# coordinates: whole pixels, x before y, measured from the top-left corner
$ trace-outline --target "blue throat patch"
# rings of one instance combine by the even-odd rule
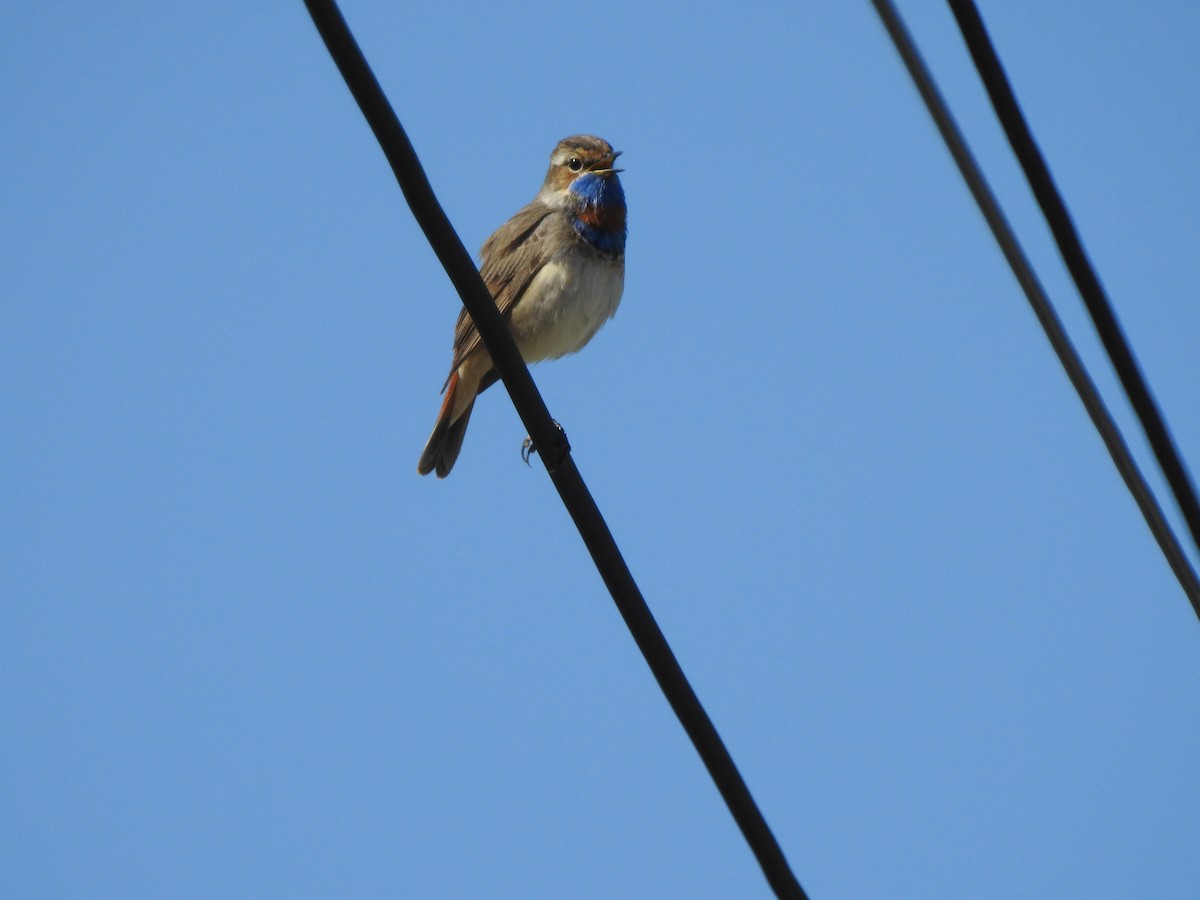
[[[576,231],[586,240],[603,253],[616,254],[623,252],[626,238],[626,210],[624,194],[618,178],[614,176],[607,178],[586,172],[571,183],[569,190],[582,201],[580,210],[572,221]]]

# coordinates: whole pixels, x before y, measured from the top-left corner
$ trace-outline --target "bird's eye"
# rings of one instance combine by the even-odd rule
[[[567,162],[567,167],[574,172],[579,172],[583,167],[582,161],[577,157],[570,157]]]

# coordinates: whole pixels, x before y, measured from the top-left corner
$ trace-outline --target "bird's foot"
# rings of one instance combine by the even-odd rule
[[[553,472],[558,464],[564,459],[571,449],[566,433],[558,421],[552,422],[559,433],[552,449],[554,456],[547,459],[553,459],[553,464],[547,467]],[[526,465],[531,465],[531,456],[538,453],[538,449],[534,444],[533,439],[527,435],[522,442],[521,456]]]

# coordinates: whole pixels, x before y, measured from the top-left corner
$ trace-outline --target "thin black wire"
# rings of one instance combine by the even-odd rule
[[[560,447],[560,434],[538,392],[500,314],[470,258],[438,202],[407,137],[333,0],[305,0],[306,6],[326,46],[385,153],[413,213],[471,315],[522,420],[538,448]],[[807,898],[715,728],[695,694],[643,598],[607,526],[571,458],[567,447],[559,454],[543,452],[539,454],[632,635],[663,692],[707,768],[776,895],[782,898]]]
[[[998,117],[1053,234],[1064,261],[1091,316],[1098,333],[1172,491],[1196,545],[1200,550],[1200,506],[1195,487],[1120,325],[1020,107],[973,0],[947,0]]]
[[[1121,475],[1199,619],[1200,617],[1200,582],[1161,510],[1039,282],[896,10],[890,0],[871,0],[916,86],[952,156],[1059,359]]]

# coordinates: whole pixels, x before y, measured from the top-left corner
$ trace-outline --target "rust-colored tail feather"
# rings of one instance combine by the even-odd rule
[[[460,382],[458,373],[454,372],[448,381],[442,406],[432,433],[421,455],[417,468],[418,474],[425,475],[435,471],[439,478],[447,477],[460,452],[474,402],[474,397],[458,418],[452,420]]]

